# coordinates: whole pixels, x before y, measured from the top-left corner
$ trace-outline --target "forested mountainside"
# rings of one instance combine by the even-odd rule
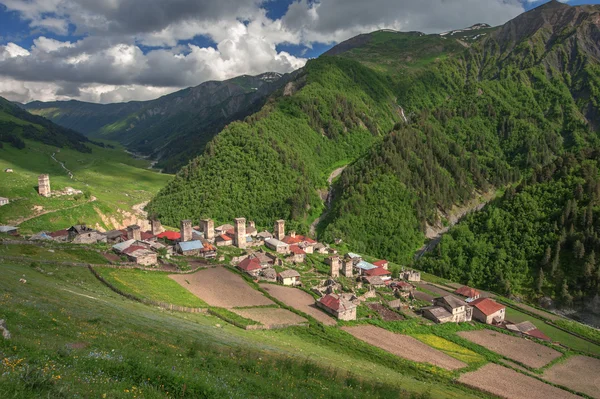
[[[30,114],[4,98],[0,97],[0,150],[6,145],[10,145],[21,150],[26,147],[25,139],[33,140],[46,144],[58,147],[68,147],[81,152],[91,152],[91,148],[84,144],[90,142],[86,137],[75,131],[61,127],[42,117]],[[101,143],[94,143],[102,145]]]
[[[483,211],[468,215],[460,224],[443,237],[437,248],[420,260],[419,267],[439,275],[506,294],[517,293],[526,294],[531,298],[543,295],[557,299],[562,305],[567,306],[600,293],[600,270],[596,253],[600,257],[600,182],[600,151],[587,149],[574,153],[566,153],[543,167],[537,169],[516,187],[511,187],[504,196],[485,207]]]
[[[259,112],[242,122],[232,123],[209,143],[203,155],[195,159],[178,173],[174,181],[161,191],[146,209],[159,216],[166,224],[177,225],[182,218],[206,216],[224,222],[243,215],[261,226],[270,226],[275,219],[283,218],[298,222],[317,216],[324,207],[316,188],[326,187],[327,175],[335,166],[357,157],[373,143],[390,131],[400,115],[387,81],[378,74],[356,62],[339,58],[325,57],[308,63],[295,80],[291,82]]]
[[[533,172],[580,152],[598,147],[598,128],[600,121],[600,6],[573,7],[553,1],[520,16],[499,28],[479,26],[471,30],[442,35],[382,31],[352,39],[307,65],[303,72],[285,89],[287,96],[275,94],[260,112],[222,131],[208,146],[204,154],[188,165],[149,205],[150,210],[172,224],[183,218],[209,216],[223,222],[242,215],[266,227],[278,216],[295,222],[301,230],[324,208],[316,192],[326,186],[325,178],[336,166],[351,163],[336,184],[333,207],[318,229],[325,240],[340,238],[357,250],[409,263],[416,249],[422,245],[427,224],[444,224],[443,212],[472,198],[478,192],[500,189],[529,179]],[[540,252],[527,252],[524,267],[510,262],[474,283],[497,289],[493,276],[515,292],[526,292],[538,276]],[[548,292],[558,292],[564,279],[558,274],[545,280]],[[422,263],[427,270],[442,270],[435,260],[438,253]],[[569,273],[569,281],[579,281],[579,266],[568,272],[568,261],[562,274]]]
[[[168,172],[175,172],[197,155],[202,153],[207,142],[230,122],[241,119],[258,111],[263,105],[268,95],[283,86],[292,76],[273,73],[266,73],[258,76],[241,76],[223,82],[211,81],[149,101],[102,105],[75,101],[42,103],[34,102],[22,106],[33,113],[47,117],[59,124],[82,132],[91,137],[114,140],[119,141],[133,151],[148,155],[158,160],[157,166]]]

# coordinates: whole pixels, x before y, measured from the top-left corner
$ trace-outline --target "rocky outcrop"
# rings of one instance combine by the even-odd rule
[[[11,335],[8,329],[7,328],[6,323],[4,319],[1,319],[0,322],[0,331],[2,334],[3,338],[7,340],[11,339]]]

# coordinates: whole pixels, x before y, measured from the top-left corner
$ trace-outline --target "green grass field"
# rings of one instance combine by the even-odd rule
[[[506,307],[506,319],[516,323],[524,321],[530,321],[541,331],[553,340],[557,341],[566,346],[575,350],[590,353],[596,355],[600,355],[600,346],[586,341],[554,327],[541,320],[535,318],[512,308]]]
[[[85,268],[49,267],[42,273],[27,266],[2,264],[0,268],[0,318],[5,319],[12,336],[10,341],[0,339],[0,392],[11,398],[58,397],[154,398],[175,397],[217,397],[248,398],[252,397],[297,398],[330,397],[336,398],[389,397],[481,398],[486,396],[456,384],[443,376],[431,375],[405,361],[354,339],[338,329],[310,327],[268,331],[244,331],[209,315],[167,312],[122,298],[101,284]],[[25,285],[18,281],[23,275],[28,280]]]
[[[120,223],[123,219],[123,214],[119,210],[131,212],[134,205],[147,201],[170,180],[171,176],[157,173],[147,169],[149,162],[134,159],[120,147],[112,149],[90,145],[94,151],[90,154],[85,154],[69,149],[62,149],[54,156],[75,174],[71,180],[66,171],[50,157],[58,149],[37,142],[27,141],[27,148],[20,150],[6,144],[0,151],[0,196],[9,198],[11,203],[0,208],[0,224],[20,225],[21,233],[30,233],[45,230],[57,230],[79,222],[86,222],[90,225],[105,228],[112,228],[115,222]],[[86,195],[76,197],[42,198],[37,193],[37,176],[45,172],[50,175],[52,191],[71,187],[83,191]],[[4,173],[7,168],[13,169],[15,173]],[[90,202],[91,196],[95,197],[96,201]],[[43,212],[50,212],[28,219]]]
[[[203,307],[209,307],[206,303],[191,293],[176,282],[168,277],[168,273],[126,269],[99,268],[94,268],[99,274],[115,287],[134,296],[158,302],[162,302],[180,306],[196,308]]]
[[[76,245],[60,245],[56,244],[39,247],[34,245],[24,245],[0,245],[0,256],[22,257],[23,259],[35,261],[52,259],[53,261],[62,262],[87,263],[98,264],[108,264],[107,259],[97,252],[88,250]]]

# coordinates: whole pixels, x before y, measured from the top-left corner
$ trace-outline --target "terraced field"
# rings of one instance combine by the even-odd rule
[[[170,275],[169,277],[177,282],[205,302],[211,306],[227,308],[261,306],[275,304],[272,301],[246,283],[242,277],[228,270],[224,267],[220,266],[199,271],[193,274],[179,275]]]
[[[568,392],[507,368],[494,364],[488,364],[475,371],[461,375],[458,381],[481,390],[488,392],[503,398],[514,399],[576,399],[580,397]]]
[[[341,328],[361,340],[405,359],[417,362],[428,363],[449,370],[464,368],[467,364],[451,357],[440,351],[436,350],[412,337],[406,335],[396,334],[378,327],[369,325],[349,327]]]
[[[271,295],[287,305],[307,314],[311,316],[326,325],[336,325],[336,320],[317,308],[315,305],[315,299],[310,295],[300,289],[271,284],[261,284],[260,286]]]
[[[595,398],[600,398],[600,359],[583,356],[573,356],[565,361],[555,365],[546,370],[543,375],[544,379],[556,384],[567,387],[576,391],[584,393]]]
[[[458,332],[458,335],[499,354],[533,368],[540,368],[544,366],[562,355],[561,353],[538,343],[523,338],[502,333],[486,329],[483,330]]]

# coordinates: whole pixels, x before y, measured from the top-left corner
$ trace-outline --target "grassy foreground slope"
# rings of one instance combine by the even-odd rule
[[[0,265],[3,277],[0,281],[0,319],[5,319],[12,336],[11,340],[0,339],[0,392],[10,398],[53,397],[143,397],[147,398],[172,397],[340,397],[418,397],[422,394],[437,398],[478,398],[481,394],[453,384],[445,377],[429,374],[393,356],[357,341],[340,331],[315,327],[273,331],[246,331],[230,326],[211,316],[169,313],[123,299],[102,285],[84,268],[43,266],[44,270],[21,265]],[[28,283],[23,284],[18,281],[24,275]]]
[[[133,213],[133,206],[147,201],[172,177],[146,169],[149,162],[134,159],[121,148],[104,148],[91,144],[86,145],[91,149],[91,153],[83,153],[67,148],[62,149],[58,152],[56,147],[32,141],[26,140],[26,147],[21,149],[6,145],[0,151],[0,196],[10,198],[10,204],[0,208],[0,224],[19,225],[22,233],[38,232],[44,230],[57,230],[83,221],[89,225],[109,229],[118,226],[128,216],[123,212]],[[37,195],[37,178],[42,172],[50,175],[52,190],[60,190],[66,187],[72,187],[83,191],[84,195],[72,197],[44,198]],[[57,161],[62,162],[75,176],[71,180],[64,168],[57,162],[52,159],[53,153]],[[4,173],[7,168],[13,169],[15,173]]]

